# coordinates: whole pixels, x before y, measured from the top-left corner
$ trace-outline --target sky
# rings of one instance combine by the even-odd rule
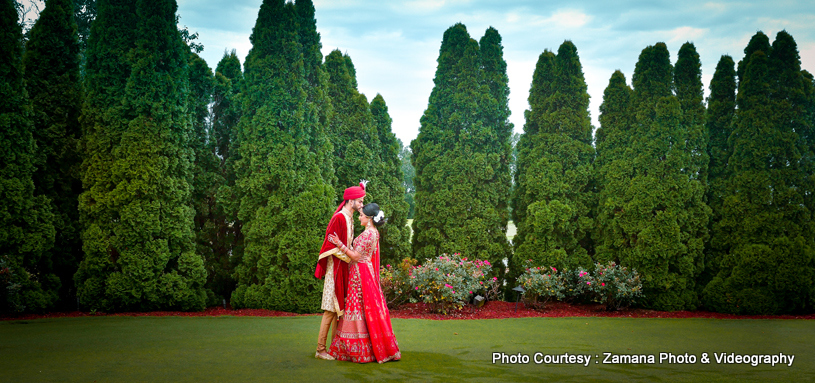
[[[803,68],[815,74],[815,1],[695,1],[566,1],[562,0],[534,1],[510,0],[314,0],[317,24],[324,57],[337,48],[351,57],[356,68],[359,91],[372,100],[379,92],[388,104],[394,133],[407,146],[418,134],[421,116],[426,108],[432,88],[441,41],[445,30],[459,22],[464,24],[473,39],[479,40],[490,26],[496,28],[502,37],[510,89],[510,119],[516,132],[523,133],[524,112],[529,106],[527,100],[537,59],[544,50],[556,51],[566,39],[576,44],[588,88],[592,123],[597,126],[603,92],[614,70],[622,70],[630,86],[636,61],[642,49],[660,42],[666,43],[674,63],[680,47],[685,42],[693,42],[701,58],[703,83],[706,95],[716,65],[722,55],[730,55],[736,63],[744,57],[743,51],[751,37],[758,31],[763,31],[773,41],[780,30],[787,30],[797,41]],[[202,56],[212,69],[226,52],[235,49],[242,63],[251,48],[250,37],[262,0],[178,0],[179,25],[199,34],[198,42],[204,45]]]

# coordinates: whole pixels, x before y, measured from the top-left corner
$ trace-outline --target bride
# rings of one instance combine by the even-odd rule
[[[353,241],[353,250],[344,245],[334,234],[329,235],[328,240],[338,246],[342,252],[348,255],[352,261],[349,267],[346,292],[345,313],[339,320],[336,334],[330,348],[329,354],[336,359],[361,363],[376,361],[382,363],[393,360],[399,360],[401,356],[392,328],[389,313],[379,282],[379,233],[377,228],[386,222],[384,215],[376,203],[371,203],[362,207],[359,216],[360,223],[366,229]]]

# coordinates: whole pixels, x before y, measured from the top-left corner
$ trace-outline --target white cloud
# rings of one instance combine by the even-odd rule
[[[703,8],[710,12],[712,12],[721,13],[726,11],[728,7],[725,3],[721,3],[710,2],[703,4]]]
[[[407,0],[409,1],[397,2],[391,2],[392,8],[395,12],[414,14],[423,14],[440,11],[445,8],[450,8],[459,5],[467,5],[472,1],[466,0]]]
[[[665,33],[667,42],[672,45],[680,45],[688,41],[700,40],[703,37],[708,33],[708,29],[696,28],[688,26],[683,26],[667,32]]]
[[[572,28],[576,28],[584,26],[591,18],[591,17],[579,11],[571,10],[559,10],[548,19],[549,22],[556,24],[563,27]]]

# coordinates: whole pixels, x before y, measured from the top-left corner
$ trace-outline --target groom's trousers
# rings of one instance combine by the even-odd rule
[[[330,311],[324,311],[320,327],[319,335],[318,340],[317,352],[321,352],[326,351],[327,345],[330,349],[330,346],[336,333],[338,319],[337,317],[337,313]],[[327,340],[329,329],[331,329],[331,338]]]

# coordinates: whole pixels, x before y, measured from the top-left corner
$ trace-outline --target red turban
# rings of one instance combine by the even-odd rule
[[[344,200],[351,200],[361,198],[366,195],[365,188],[367,181],[361,181],[359,186],[355,186],[345,189],[343,196],[343,203],[341,203],[335,212],[335,214],[341,210],[344,205]]]

